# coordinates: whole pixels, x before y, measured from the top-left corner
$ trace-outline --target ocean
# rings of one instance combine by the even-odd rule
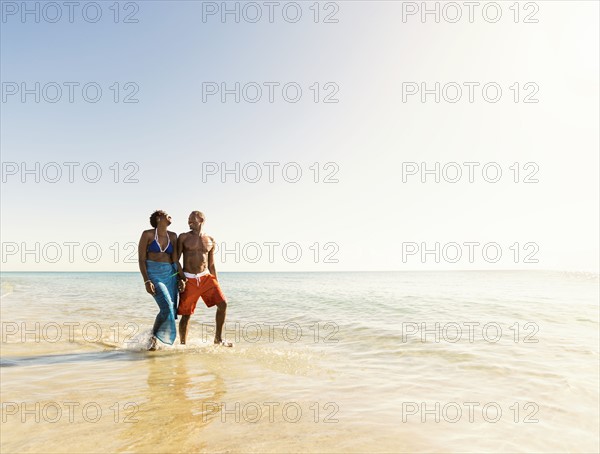
[[[599,452],[599,282],[597,274],[531,271],[440,272],[238,273],[219,273],[219,279],[228,301],[225,337],[236,345],[232,348],[213,346],[215,308],[207,308],[200,302],[190,322],[188,346],[159,344],[158,352],[146,351],[158,305],[145,291],[140,273],[1,273],[1,354],[2,452],[473,452]]]

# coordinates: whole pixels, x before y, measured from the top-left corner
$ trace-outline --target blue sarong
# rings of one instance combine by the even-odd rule
[[[149,279],[151,280],[155,288],[155,293],[154,297],[159,307],[160,311],[157,317],[159,323],[159,327],[155,335],[162,343],[173,344],[176,338],[176,327],[175,320],[177,316],[177,300],[178,296],[177,281],[177,265],[169,263],[146,260],[146,267]]]

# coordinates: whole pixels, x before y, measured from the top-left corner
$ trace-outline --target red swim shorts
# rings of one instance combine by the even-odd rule
[[[185,289],[180,295],[180,300],[177,311],[178,315],[190,315],[194,313],[198,299],[202,298],[208,308],[225,301],[225,297],[216,278],[211,273],[197,278],[187,278]]]

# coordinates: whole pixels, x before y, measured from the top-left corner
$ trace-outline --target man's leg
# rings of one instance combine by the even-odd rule
[[[215,343],[220,343],[222,340],[222,329],[225,321],[227,304],[226,302],[221,302],[217,304],[216,318],[215,316],[216,326]]]
[[[181,317],[179,324],[180,343],[183,345],[187,343],[188,324],[190,317],[194,313],[197,301],[199,297],[197,284],[195,279],[189,279],[186,284],[184,290],[180,295],[178,310],[178,313]]]
[[[180,336],[180,340],[181,344],[186,344],[188,326],[188,322],[190,318],[190,315],[181,315],[181,319],[179,325]]]
[[[226,315],[227,304],[224,300],[223,302],[217,303],[217,310],[215,319],[216,323],[216,331],[215,336],[214,343],[229,347],[233,347],[233,344],[229,342],[223,342],[222,335],[222,329],[225,321]]]

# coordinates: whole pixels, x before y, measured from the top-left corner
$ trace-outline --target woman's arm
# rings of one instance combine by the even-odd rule
[[[176,257],[175,261],[176,261],[178,268],[179,278],[185,281],[186,279],[183,269],[181,266],[180,261],[183,251],[183,244],[185,233],[184,233],[180,235],[177,239],[175,251],[176,253]]]
[[[153,283],[149,280],[146,265],[148,240],[146,231],[144,231],[141,236],[139,241],[138,248],[138,256],[139,268],[141,273],[144,280],[146,291],[154,296],[155,291]]]
[[[173,232],[169,232],[172,245],[173,245],[173,250],[171,256],[172,263],[176,264],[179,277],[181,280],[185,277],[180,263],[179,261],[180,257],[179,244],[179,240],[177,234]]]
[[[179,260],[181,255],[182,248],[181,243],[181,238],[183,234],[178,237],[174,233],[174,241],[172,240],[173,246],[172,261],[176,264],[177,268],[178,276],[178,288],[179,292],[183,292],[185,290],[186,280],[184,273]]]
[[[141,236],[139,241],[138,248],[138,256],[139,268],[145,282],[148,280],[146,265],[147,253],[147,243],[146,232],[144,231]]]

